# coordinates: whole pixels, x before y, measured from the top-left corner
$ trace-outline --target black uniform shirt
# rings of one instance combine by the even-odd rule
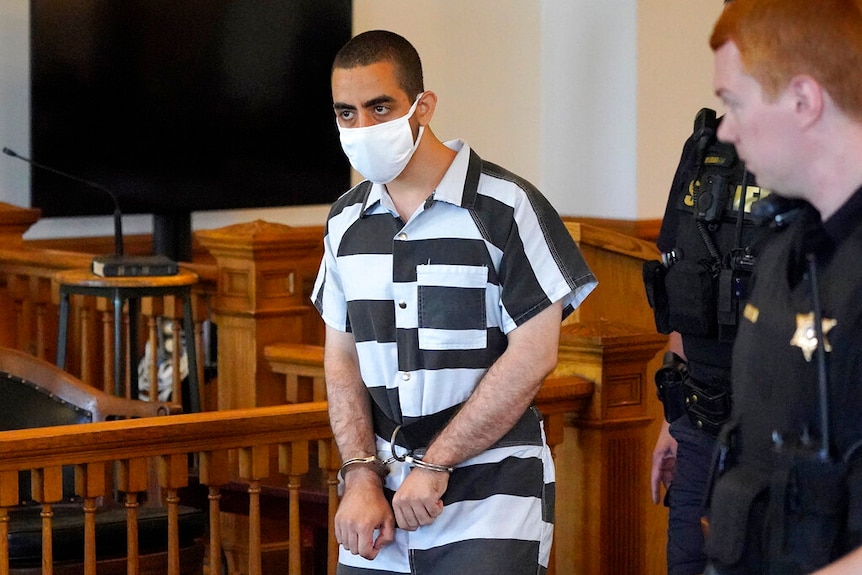
[[[734,422],[738,430],[738,464],[769,474],[779,464],[774,440],[780,437],[787,447],[807,433],[817,442],[821,438],[816,343],[810,339],[813,333],[813,309],[811,285],[805,254],[816,253],[818,282],[825,335],[831,439],[830,451],[833,457],[859,460],[862,437],[862,193],[862,188],[823,225],[817,211],[809,205],[786,230],[776,233],[763,249],[755,271],[753,288],[738,335],[733,357]],[[862,528],[862,474],[857,463],[851,467],[847,520],[852,541],[858,541]],[[713,500],[713,509],[719,509],[723,502]]]

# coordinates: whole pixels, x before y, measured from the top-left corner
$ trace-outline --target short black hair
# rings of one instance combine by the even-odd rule
[[[361,66],[365,66],[384,61],[390,62],[394,65],[399,85],[410,98],[414,98],[424,91],[424,84],[421,60],[414,46],[402,36],[386,30],[372,30],[360,34],[354,37],[343,46],[336,55],[332,66],[333,70],[337,68],[348,69]]]

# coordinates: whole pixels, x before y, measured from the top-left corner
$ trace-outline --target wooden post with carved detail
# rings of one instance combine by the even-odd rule
[[[268,344],[281,341],[314,343],[306,338],[313,337],[322,343],[322,328],[308,298],[322,253],[323,228],[315,227],[296,228],[260,221],[197,232],[196,237],[216,259],[218,270],[218,290],[212,304],[212,316],[218,332],[218,373],[219,377],[218,408],[223,409],[276,405],[284,402],[283,379],[271,371],[264,357],[264,347]]]

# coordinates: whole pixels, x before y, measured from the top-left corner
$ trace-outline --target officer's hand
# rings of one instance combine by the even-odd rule
[[[347,550],[368,560],[373,560],[384,546],[394,541],[395,520],[392,511],[383,493],[382,480],[370,469],[358,468],[351,471],[345,482],[345,490],[335,516],[334,524],[336,541]]]
[[[413,531],[424,525],[430,524],[439,516],[443,509],[443,504],[441,497],[448,487],[449,473],[417,468],[413,468],[396,492],[393,501],[393,507],[398,527],[409,531]]]
[[[657,505],[660,502],[661,488],[662,483],[667,489],[672,482],[676,463],[677,443],[669,433],[669,424],[665,421],[662,425],[661,431],[656,442],[652,457],[651,475],[650,480],[652,502]]]

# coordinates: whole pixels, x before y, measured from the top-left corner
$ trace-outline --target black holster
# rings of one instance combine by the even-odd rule
[[[683,385],[688,376],[685,361],[673,352],[669,351],[664,354],[663,366],[655,372],[655,380],[658,398],[663,403],[665,420],[670,423],[685,414],[685,394]]]
[[[642,268],[642,275],[648,302],[653,311],[656,328],[659,333],[667,334],[672,331],[669,322],[669,306],[667,290],[665,285],[665,281],[667,270],[661,261],[655,260],[644,261]]]

